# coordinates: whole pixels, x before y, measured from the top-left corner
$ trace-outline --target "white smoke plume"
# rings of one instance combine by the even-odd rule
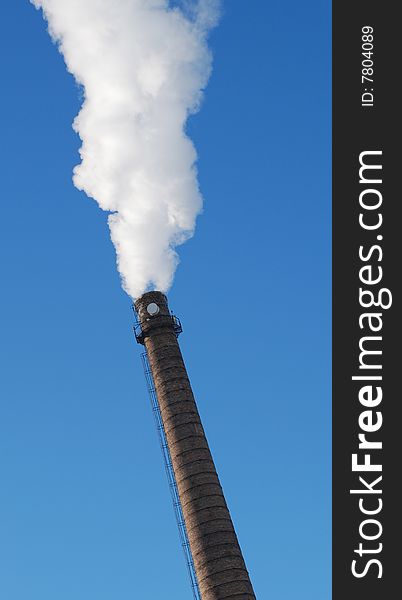
[[[151,288],[168,291],[179,259],[174,248],[193,235],[196,217],[203,207],[197,181],[195,148],[184,131],[188,115],[197,111],[211,70],[211,55],[207,45],[208,31],[218,22],[219,0],[184,0],[173,3],[168,0],[30,0],[38,9],[42,8],[49,25],[49,31],[64,57],[68,70],[83,88],[84,102],[73,126],[83,142],[80,151],[82,162],[74,170],[74,185],[98,202],[102,209],[111,213],[108,218],[112,240],[116,249],[118,266],[125,290],[134,298]]]

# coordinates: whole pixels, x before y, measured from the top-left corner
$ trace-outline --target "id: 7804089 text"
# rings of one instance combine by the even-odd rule
[[[373,27],[367,25],[362,27],[361,40],[362,40],[361,51],[362,58],[361,61],[361,78],[362,90],[361,103],[363,107],[370,107],[374,106],[374,61],[373,57],[374,53],[374,31]]]

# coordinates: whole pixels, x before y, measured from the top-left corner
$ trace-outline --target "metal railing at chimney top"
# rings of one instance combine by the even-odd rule
[[[135,309],[133,306],[133,310],[135,318],[134,326],[133,328],[136,339],[139,344],[144,344],[144,335],[141,324],[135,311]],[[172,322],[174,332],[177,338],[182,331],[182,326],[179,318],[173,314],[169,314]]]
[[[170,453],[162,420],[154,383],[146,351],[141,356],[148,390],[159,439],[162,452],[171,495],[172,499],[181,542],[185,557],[192,588],[193,596],[195,600],[201,600],[198,584],[188,538],[179,496]]]

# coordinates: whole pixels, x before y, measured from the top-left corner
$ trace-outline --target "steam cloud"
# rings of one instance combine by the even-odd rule
[[[82,140],[81,164],[74,169],[74,185],[97,201],[102,209],[111,213],[108,218],[112,241],[116,249],[118,266],[125,289],[134,299],[150,288],[168,291],[179,259],[174,248],[193,235],[196,218],[202,207],[195,166],[196,150],[184,130],[188,115],[197,111],[211,70],[211,55],[207,46],[207,34],[218,20],[219,0],[183,0],[175,6],[168,0],[30,0],[38,9],[42,8],[49,25],[49,31],[63,55],[68,69],[83,88],[84,100],[82,108],[73,125]]]

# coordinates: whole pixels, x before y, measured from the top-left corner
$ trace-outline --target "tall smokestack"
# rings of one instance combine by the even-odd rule
[[[198,411],[177,339],[177,324],[169,310],[166,296],[160,292],[154,291],[143,294],[134,304],[139,318],[140,330],[137,339],[145,346],[158,400],[163,425],[169,449],[191,551],[202,600],[255,600],[255,596],[208,444]]]

